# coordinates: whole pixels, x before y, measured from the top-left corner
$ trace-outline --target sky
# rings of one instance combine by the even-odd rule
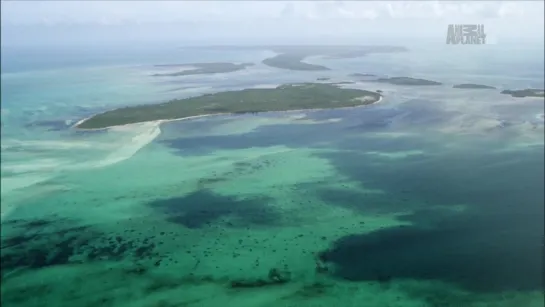
[[[483,24],[490,43],[529,42],[542,45],[544,34],[544,1],[538,1],[76,1],[1,1],[2,46],[35,45],[85,45],[146,43],[209,44],[276,44],[280,43],[367,44],[377,43],[390,44],[419,41],[445,42],[447,24]]]

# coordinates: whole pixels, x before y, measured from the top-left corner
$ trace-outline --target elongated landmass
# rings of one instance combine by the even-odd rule
[[[385,83],[396,85],[403,85],[420,86],[441,85],[442,83],[434,81],[423,79],[414,78],[408,77],[393,77],[389,78],[380,78],[372,81],[376,82]]]
[[[348,75],[351,77],[376,77],[378,76],[374,74],[364,73],[355,73]]]
[[[371,104],[380,100],[382,96],[375,92],[356,89],[345,89],[332,84],[314,83],[303,83],[299,84],[285,84],[272,89],[249,89],[208,94],[196,97],[174,100],[159,104],[128,107],[117,109],[96,115],[77,124],[75,128],[88,129],[97,129],[135,123],[162,120],[172,120],[198,116],[218,114],[236,114],[313,109],[325,109],[351,107]]]
[[[401,46],[383,45],[243,45],[232,45],[196,46],[185,46],[180,49],[189,50],[187,49],[200,50],[225,50],[229,51],[252,50],[270,50],[279,53],[290,53],[309,54],[331,56],[346,58],[350,58],[364,56],[371,53],[388,53],[403,52],[410,51],[406,48]]]
[[[233,72],[241,70],[253,65],[253,63],[243,63],[239,64],[223,62],[218,62],[214,63],[201,63],[179,64],[173,64],[155,65],[155,67],[170,68],[187,68],[189,67],[193,69],[190,69],[172,73],[162,73],[155,74],[152,76],[177,76],[196,75],[203,74],[226,73]]]
[[[311,64],[302,62],[306,55],[290,54],[286,53],[277,55],[271,58],[268,58],[262,61],[263,64],[273,67],[277,68],[293,70],[308,71],[320,71],[331,70],[324,66]]]
[[[542,89],[524,89],[522,90],[504,90],[500,93],[503,94],[507,94],[512,96],[513,97],[521,98],[526,97],[544,97],[544,90]]]
[[[309,71],[331,70],[327,67],[303,62],[306,57],[313,56],[319,56],[330,59],[343,59],[360,57],[375,53],[385,53],[404,52],[408,51],[406,48],[397,46],[323,46],[317,45],[297,46],[265,46],[243,47],[246,48],[263,48],[271,50],[280,54],[262,61],[266,65],[277,68],[292,70]]]
[[[458,84],[453,86],[453,88],[462,89],[496,89],[495,87],[486,85],[476,84],[470,83],[467,83],[463,84]]]
[[[338,82],[331,82],[328,84],[336,85],[340,85],[355,84],[355,82],[353,81],[342,81]]]

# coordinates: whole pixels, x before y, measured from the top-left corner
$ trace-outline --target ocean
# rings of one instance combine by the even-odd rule
[[[544,107],[543,98],[515,98],[498,93],[503,89],[544,88],[543,48],[496,46],[414,46],[407,53],[370,55],[351,59],[308,58],[307,62],[331,67],[331,71],[299,72],[271,68],[259,62],[275,53],[268,50],[231,50],[153,46],[130,48],[52,48],[40,50],[2,47],[1,104],[2,306],[275,306],[412,307],[543,306],[544,180]],[[344,87],[383,91],[384,100],[374,105],[353,109],[221,116],[163,123],[143,123],[95,131],[82,131],[71,128],[78,120],[118,107],[156,103],[208,93],[249,88],[264,88],[292,82],[314,82],[323,76],[335,81],[357,81]],[[176,70],[153,65],[199,62],[252,62],[256,65],[233,73],[155,78],[154,73]],[[372,83],[350,76],[355,73],[422,78],[443,82],[440,86],[402,86]],[[477,83],[495,86],[496,90],[452,89],[457,83]],[[271,282],[279,273],[282,282]]]

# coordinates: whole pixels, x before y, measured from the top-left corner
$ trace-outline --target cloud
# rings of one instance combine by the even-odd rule
[[[23,1],[8,1],[2,3],[2,23],[19,24],[39,24],[46,19],[50,22],[63,23],[104,23],[104,20],[129,23],[134,22],[143,23],[150,22],[172,22],[185,20],[198,21],[225,20],[255,20],[281,18],[305,20],[312,19],[412,19],[462,18],[502,18],[527,16],[526,12],[535,12],[530,18],[543,18],[543,2],[537,1],[377,1],[84,1],[80,2],[60,1],[31,2]]]
[[[239,37],[263,39],[267,37],[286,38],[303,38],[327,36],[331,39],[344,38],[359,41],[363,37],[403,37],[408,38],[439,37],[442,42],[447,23],[485,24],[489,31],[495,31],[500,36],[543,38],[543,2],[539,1],[83,1],[79,2],[57,1],[30,2],[26,1],[3,1],[1,13],[2,34],[7,33],[6,26],[35,25],[34,36],[40,36],[39,31],[50,31],[49,37],[64,37],[69,40],[84,36],[61,28],[75,25],[93,27],[97,30],[85,29],[86,33],[95,33],[93,37],[110,37],[111,41],[124,39],[123,34],[114,38],[113,33],[130,33],[130,37],[160,37],[165,40],[180,40],[195,37],[213,40]],[[10,37],[23,38],[20,31]]]
[[[513,16],[520,17],[524,16],[524,9],[520,4],[514,3],[502,3],[502,5],[498,8],[497,12],[497,16],[500,17],[506,17]]]

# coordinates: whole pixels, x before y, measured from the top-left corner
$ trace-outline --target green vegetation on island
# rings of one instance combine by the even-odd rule
[[[345,89],[332,84],[314,83],[302,83],[300,84],[285,84],[272,89],[247,89],[235,91],[222,92],[183,99],[174,100],[159,104],[127,107],[105,112],[94,116],[78,124],[75,128],[90,129],[98,129],[127,124],[160,120],[178,119],[201,115],[224,114],[236,114],[313,109],[324,109],[361,106],[371,104],[380,100],[381,95],[375,92],[357,89]]]
[[[522,90],[504,90],[500,93],[503,94],[507,94],[517,98],[530,97],[544,97],[544,90],[542,89],[524,89]]]
[[[306,58],[312,56],[321,56],[330,59],[342,59],[359,57],[374,53],[383,53],[404,52],[408,50],[404,47],[392,46],[321,46],[317,45],[313,46],[268,46],[246,47],[247,48],[252,48],[269,49],[280,54],[262,61],[266,65],[273,67],[284,69],[307,71],[331,70],[324,66],[305,63],[302,61]]]
[[[273,67],[277,68],[293,70],[310,71],[318,71],[331,70],[324,66],[311,64],[302,62],[302,60],[306,57],[305,55],[287,54],[280,54],[270,58],[268,58],[262,61],[263,64]]]
[[[351,77],[377,77],[377,75],[365,73],[354,73],[349,75]]]
[[[340,85],[355,84],[355,82],[351,81],[342,81],[338,82],[333,82],[328,84],[336,85]]]
[[[484,85],[478,84],[467,83],[465,84],[458,84],[453,86],[453,88],[464,89],[496,89],[495,87],[491,86]]]
[[[414,78],[406,77],[393,77],[389,78],[380,78],[372,81],[376,82],[387,83],[395,85],[403,85],[420,86],[437,85],[441,85],[442,83],[434,81],[423,79]]]
[[[155,65],[155,67],[168,68],[185,68],[189,67],[194,69],[185,70],[177,72],[171,73],[162,73],[155,74],[152,76],[180,76],[193,75],[206,74],[223,73],[227,73],[242,70],[249,66],[255,65],[251,63],[243,63],[239,64],[223,62],[217,62],[215,63],[200,63],[178,64],[173,64]]]

